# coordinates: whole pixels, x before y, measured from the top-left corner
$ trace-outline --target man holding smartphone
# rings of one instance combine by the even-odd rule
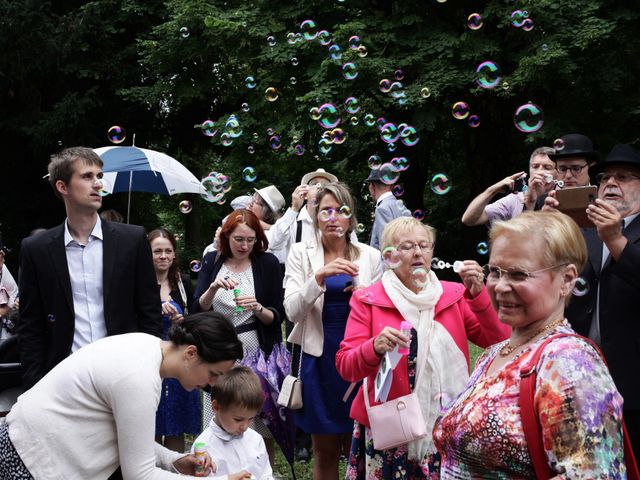
[[[636,457],[640,459],[640,385],[637,368],[640,364],[640,324],[637,311],[640,294],[640,165],[640,153],[628,145],[616,145],[604,161],[590,168],[589,172],[598,184],[598,199],[586,208],[586,214],[596,228],[582,229],[588,248],[589,258],[579,280],[580,284],[573,291],[573,297],[566,311],[566,316],[577,333],[589,337],[601,346],[616,386],[624,398],[624,416]]]
[[[538,147],[531,153],[529,164],[529,180],[526,182],[526,173],[522,171],[508,176],[491,186],[474,198],[465,211],[461,221],[468,226],[487,224],[492,225],[495,221],[506,220],[516,217],[526,209],[532,209],[536,202],[537,198],[554,188],[557,171],[555,163],[548,157],[556,151],[549,147]],[[497,194],[511,192],[493,203],[489,203]],[[523,185],[527,185],[526,194],[524,190]]]

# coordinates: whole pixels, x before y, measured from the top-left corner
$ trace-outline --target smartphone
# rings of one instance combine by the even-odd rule
[[[526,173],[515,180],[512,192],[519,192],[523,191],[524,187],[527,186],[527,178]]]
[[[593,223],[586,217],[586,209],[588,205],[594,202],[597,197],[597,186],[586,186],[584,187],[578,187],[556,190],[556,198],[559,203],[558,210],[568,215],[581,227],[594,227]]]

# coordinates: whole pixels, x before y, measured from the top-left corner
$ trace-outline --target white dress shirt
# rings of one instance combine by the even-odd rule
[[[68,219],[64,225],[64,240],[74,308],[75,322],[74,337],[72,347],[73,352],[107,335],[104,311],[103,282],[103,236],[100,219],[98,219],[88,239],[87,245],[82,245],[73,239],[68,228]]]
[[[273,473],[269,462],[269,458],[263,438],[258,433],[251,429],[246,430],[243,434],[235,436],[225,431],[212,419],[208,428],[199,435],[193,444],[203,441],[206,445],[206,449],[217,467],[214,479],[227,480],[227,476],[245,470],[253,474],[257,480],[273,480]],[[190,453],[194,453],[193,445]]]

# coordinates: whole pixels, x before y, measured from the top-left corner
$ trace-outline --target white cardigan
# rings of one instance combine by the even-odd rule
[[[292,246],[287,259],[285,281],[285,295],[284,304],[288,319],[295,324],[293,330],[288,338],[289,342],[302,345],[303,322],[304,324],[304,352],[319,358],[323,352],[324,338],[322,320],[325,286],[318,286],[314,275],[324,266],[324,251],[321,241],[296,243]],[[357,242],[351,242],[361,251],[358,259],[354,261],[359,267],[359,285],[366,287],[380,279],[382,274],[382,259],[379,251],[367,245]]]
[[[123,479],[154,480],[197,478],[169,472],[173,462],[186,455],[168,450],[154,441],[155,413],[160,399],[162,380],[159,373],[162,356],[159,338],[143,333],[132,333],[107,337],[83,347],[60,363],[33,387],[20,396],[7,417],[9,437],[25,465],[34,478],[53,480],[106,480],[121,465]]]

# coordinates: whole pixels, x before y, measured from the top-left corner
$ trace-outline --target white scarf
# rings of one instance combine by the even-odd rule
[[[385,291],[403,318],[411,323],[418,333],[418,357],[415,365],[423,363],[423,355],[427,355],[423,372],[416,372],[414,391],[418,396],[428,433],[426,437],[409,443],[408,448],[408,458],[412,460],[421,460],[427,455],[437,451],[433,443],[432,433],[435,422],[440,413],[442,398],[452,399],[465,387],[468,377],[468,366],[464,355],[459,349],[446,329],[439,323],[434,321],[435,306],[443,292],[442,285],[433,271],[429,271],[427,285],[418,293],[414,293],[402,283],[393,270],[388,270],[383,274],[382,281]]]

